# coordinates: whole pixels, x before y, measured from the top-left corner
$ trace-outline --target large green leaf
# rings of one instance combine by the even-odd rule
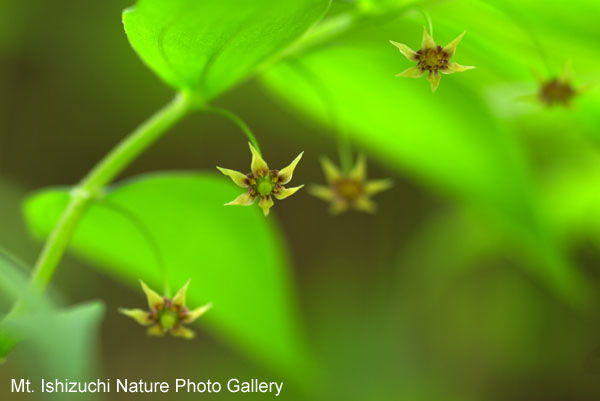
[[[91,206],[78,227],[71,245],[75,251],[98,266],[103,271],[134,288],[140,295],[140,307],[145,304],[136,279],[143,279],[157,289],[162,289],[159,259],[163,259],[172,288],[177,289],[189,279],[193,279],[188,291],[188,303],[192,308],[213,301],[214,307],[199,321],[208,323],[237,346],[273,367],[296,368],[296,373],[302,373],[306,356],[300,339],[294,294],[289,278],[290,271],[284,245],[270,220],[262,216],[259,208],[223,207],[224,203],[234,199],[241,191],[226,179],[206,174],[177,173],[148,176],[125,183],[111,191],[98,203]],[[42,191],[27,202],[25,210],[28,222],[38,235],[46,236],[54,225],[68,198],[68,189]],[[123,327],[134,324],[123,317]],[[143,328],[137,328],[143,336]],[[122,305],[129,308],[137,305]]]
[[[191,90],[206,99],[213,97],[247,76],[264,62],[274,57],[315,23],[327,9],[330,0],[256,0],[250,1],[228,0],[139,0],[135,6],[125,11],[123,17],[126,32],[132,45],[144,61],[167,83],[179,90]]]
[[[19,343],[19,347],[24,349],[23,355],[26,357],[28,374],[36,373],[44,377],[68,377],[72,379],[83,379],[91,377],[95,370],[97,359],[97,339],[100,323],[104,313],[104,305],[100,302],[94,302],[65,309],[59,307],[47,296],[43,296],[31,290],[25,270],[13,259],[0,251],[0,300],[12,304],[20,300],[22,309],[6,318],[0,315],[0,360]]]
[[[303,66],[299,69],[297,62],[281,65],[265,73],[264,80],[273,91],[295,107],[321,121],[328,121],[328,107],[334,109],[356,143],[399,171],[408,172],[442,193],[455,196],[488,216],[494,225],[516,241],[539,276],[565,298],[575,300],[585,296],[584,284],[548,228],[538,209],[538,197],[529,167],[518,142],[488,106],[485,92],[480,88],[497,83],[497,74],[511,75],[503,64],[495,70],[484,68],[443,77],[438,93],[432,94],[425,79],[416,80],[396,78],[396,74],[411,65],[387,41],[391,39],[403,41],[417,49],[423,27],[411,20],[406,24],[371,28],[348,36],[346,42],[303,55],[298,60]],[[494,68],[491,61],[498,50],[485,50],[490,44],[470,32],[460,45],[455,57],[456,62]],[[442,44],[447,43],[468,26],[459,29],[450,23],[436,25],[437,37]],[[324,96],[319,86],[326,86],[328,94]],[[324,100],[329,100],[331,104],[324,106]]]

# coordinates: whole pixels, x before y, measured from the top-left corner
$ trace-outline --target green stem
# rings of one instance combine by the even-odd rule
[[[32,284],[36,289],[43,291],[52,277],[60,260],[72,237],[78,222],[89,205],[96,197],[100,195],[104,187],[120,173],[136,158],[163,134],[189,112],[194,104],[191,97],[185,94],[178,94],[175,99],[137,128],[110,152],[105,158],[100,161],[71,193],[70,199],[58,222],[46,243],[32,274]]]
[[[210,106],[206,106],[201,109],[203,111],[220,115],[230,120],[236,124],[244,133],[250,142],[262,157],[261,149],[257,140],[255,136],[251,130],[248,126],[242,119],[232,112],[228,110],[221,108]]]
[[[332,94],[328,88],[318,76],[300,60],[296,58],[289,58],[288,62],[305,81],[311,85],[321,100],[328,112],[331,125],[336,135],[338,151],[342,172],[348,175],[352,167],[352,149],[350,139],[347,130],[342,125],[342,120],[339,115],[339,110]]]
[[[164,294],[165,297],[170,298],[171,296],[171,289],[166,264],[158,242],[147,225],[131,211],[125,207],[113,202],[109,201],[106,199],[102,199],[100,204],[108,208],[121,215],[131,222],[131,223],[145,239],[153,254],[162,277]]]
[[[427,25],[428,30],[431,37],[433,37],[433,27],[431,18],[427,10],[422,6],[418,6],[418,9],[424,18]]]

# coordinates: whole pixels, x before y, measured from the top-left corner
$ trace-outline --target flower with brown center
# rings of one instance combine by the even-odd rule
[[[400,77],[419,78],[427,72],[427,78],[431,85],[432,92],[437,91],[441,77],[440,73],[447,74],[469,70],[476,67],[470,66],[464,66],[449,60],[454,56],[457,46],[467,31],[461,34],[454,40],[444,47],[437,45],[425,28],[423,35],[421,49],[416,52],[404,44],[393,41],[389,42],[398,48],[401,53],[409,60],[418,64],[396,75]]]
[[[376,204],[370,199],[373,195],[390,188],[393,184],[390,179],[383,179],[366,181],[366,159],[361,154],[352,170],[347,174],[343,174],[328,158],[324,157],[320,160],[322,165],[328,186],[316,185],[311,185],[309,189],[309,193],[321,199],[331,203],[331,212],[334,214],[339,214],[346,211],[350,208],[361,211],[372,213],[376,211]]]
[[[166,297],[162,297],[157,293],[148,287],[144,282],[139,280],[148,302],[149,310],[145,311],[140,309],[128,309],[120,308],[119,311],[123,314],[130,317],[143,326],[150,326],[147,331],[149,335],[156,336],[163,336],[168,332],[173,336],[188,339],[193,339],[196,333],[183,325],[188,324],[193,322],[211,308],[213,304],[208,304],[202,307],[190,311],[186,305],[186,293],[190,280],[182,287],[172,299]]]
[[[267,164],[253,146],[249,143],[250,150],[252,154],[251,168],[251,172],[245,175],[238,171],[217,167],[223,174],[228,176],[239,186],[248,190],[240,196],[225,205],[240,205],[245,206],[253,204],[257,198],[260,198],[259,205],[263,210],[265,216],[269,215],[269,210],[274,205],[273,197],[282,200],[292,195],[304,186],[303,185],[291,188],[285,188],[284,185],[288,184],[291,180],[296,166],[302,157],[303,151],[294,159],[290,165],[281,170],[270,170]]]
[[[529,101],[533,103],[540,103],[548,107],[559,106],[570,107],[574,98],[583,93],[589,88],[589,86],[577,89],[572,84],[572,73],[570,64],[567,61],[560,76],[546,79],[538,72],[534,70],[533,72],[540,86],[537,94],[522,96],[520,99]]]

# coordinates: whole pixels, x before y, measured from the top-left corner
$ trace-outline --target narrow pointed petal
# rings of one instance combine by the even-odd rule
[[[413,61],[418,61],[417,58],[416,52],[409,47],[407,45],[390,40],[390,43],[399,49],[399,50],[408,60]]]
[[[427,28],[424,28],[424,31],[422,40],[421,49],[425,49],[436,48],[437,46],[433,39],[429,34],[427,31]]]
[[[161,337],[165,335],[165,331],[160,325],[156,324],[147,329],[147,335]]]
[[[537,82],[541,85],[545,83],[546,81],[545,77],[536,69],[532,68],[531,71]]]
[[[274,204],[274,202],[271,196],[267,196],[260,199],[259,205],[263,210],[264,216],[268,216],[270,209]]]
[[[172,336],[182,338],[189,340],[193,339],[195,336],[195,332],[192,330],[182,325],[179,325],[171,330],[170,332]]]
[[[309,186],[308,190],[309,194],[310,194],[323,200],[328,202],[333,200],[335,197],[335,192],[329,187],[314,184]]]
[[[278,200],[282,200],[287,198],[295,193],[300,189],[304,187],[304,185],[301,185],[296,187],[290,188],[283,188],[279,191],[274,194],[275,196]]]
[[[541,100],[539,94],[531,94],[527,95],[523,95],[516,98],[515,100],[535,104],[540,104]]]
[[[294,170],[296,166],[301,159],[303,155],[304,152],[301,152],[292,162],[292,163],[283,169],[279,171],[279,184],[284,185],[290,182],[292,178]]]
[[[217,166],[217,169],[225,175],[230,177],[235,184],[243,188],[247,188],[248,186],[248,180],[246,176],[242,173],[237,171],[223,168]]]
[[[163,297],[162,297],[157,293],[151,289],[141,280],[140,279],[140,283],[144,292],[146,295],[149,307],[152,309],[157,308],[157,306],[162,305],[164,302]]]
[[[438,87],[440,82],[441,76],[439,73],[435,72],[430,72],[427,78],[431,85],[431,89],[433,93],[434,92],[436,91]]]
[[[357,161],[355,165],[349,174],[349,178],[353,179],[353,180],[361,182],[366,179],[367,169],[366,159],[364,155],[360,154],[357,159]]]
[[[228,206],[232,205],[247,206],[251,205],[255,202],[256,196],[251,195],[250,193],[246,192],[237,197],[236,199],[224,205]]]
[[[563,71],[559,78],[560,83],[568,84],[571,82],[572,78],[572,65],[569,59],[565,64],[563,68]]]
[[[576,92],[578,95],[583,94],[589,91],[597,85],[593,83],[588,83],[577,89]]]
[[[325,175],[325,177],[328,183],[333,183],[341,177],[341,173],[337,167],[326,157],[321,157],[320,161]]]
[[[252,154],[251,169],[252,173],[256,176],[263,176],[267,174],[269,170],[269,168],[267,164],[260,155],[257,150],[253,147],[251,143],[248,143],[249,147]]]
[[[210,303],[202,307],[197,308],[189,312],[183,320],[186,323],[191,323],[193,322],[213,307],[212,303]]]
[[[127,316],[133,319],[138,323],[144,326],[152,324],[154,322],[150,318],[148,312],[140,309],[131,309],[119,308],[119,312],[126,316]]]
[[[376,210],[376,206],[374,202],[367,197],[363,196],[355,201],[354,203],[354,207],[356,210],[363,211],[369,213],[374,213]]]
[[[442,73],[446,74],[450,74],[458,72],[461,72],[473,69],[476,67],[472,66],[464,66],[457,63],[451,62],[450,62],[445,70],[441,70]]]
[[[466,33],[466,31],[463,31],[460,35],[443,48],[444,52],[448,54],[448,58],[450,58],[454,56],[456,49],[457,46],[460,42]]]
[[[371,196],[383,191],[384,191],[393,187],[393,181],[390,179],[381,179],[377,180],[368,181],[365,185],[365,193],[369,196]]]
[[[417,78],[419,78],[423,76],[424,72],[418,67],[412,67],[407,69],[400,73],[396,74],[396,77]]]
[[[344,212],[345,212],[349,209],[349,205],[347,201],[343,200],[335,200],[331,205],[330,209],[330,213],[334,215],[338,215]]]
[[[191,281],[191,279],[189,279],[183,287],[177,292],[172,301],[173,305],[184,307],[186,303],[186,295],[187,289]]]

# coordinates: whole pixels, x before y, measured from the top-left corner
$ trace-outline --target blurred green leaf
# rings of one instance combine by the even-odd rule
[[[209,100],[251,74],[264,62],[274,57],[301,35],[323,15],[329,4],[329,0],[257,0],[249,1],[227,0],[205,0],[201,1],[185,0],[139,0],[134,7],[124,11],[123,18],[126,32],[131,44],[145,62],[166,82],[177,89],[192,91]]]
[[[95,302],[66,309],[59,309],[47,296],[43,296],[31,290],[25,270],[12,258],[0,251],[0,296],[11,304],[21,300],[23,307],[20,312],[0,317],[0,359],[4,358],[19,342],[24,350],[28,360],[41,361],[34,364],[28,364],[31,370],[42,370],[45,376],[66,377],[73,379],[90,377],[94,370],[97,362],[96,348],[99,325],[104,313],[104,308],[102,302]]]
[[[514,238],[516,245],[525,250],[537,275],[564,298],[577,303],[587,296],[586,287],[575,269],[570,263],[539,212],[537,191],[526,159],[519,144],[502,123],[495,118],[475,84],[490,73],[475,70],[443,77],[438,93],[432,94],[424,78],[415,80],[396,78],[395,74],[408,67],[409,63],[388,43],[387,39],[404,40],[402,36],[390,37],[388,30],[382,30],[378,41],[342,44],[306,54],[299,59],[328,89],[333,105],[324,106],[323,97],[316,89],[316,85],[299,73],[292,63],[280,65],[264,74],[265,81],[274,92],[300,110],[322,121],[328,121],[328,108],[334,107],[342,124],[348,128],[352,137],[361,148],[366,148],[386,163],[400,171],[407,171],[442,193],[449,193],[461,199],[465,205],[482,211],[509,237]],[[478,65],[478,61],[468,52],[470,36],[467,35],[460,45],[455,58],[460,63]],[[459,31],[438,36],[449,38],[441,43],[449,42]],[[421,33],[414,26],[415,39],[407,44],[414,45]],[[368,36],[376,35],[377,29]]]
[[[161,288],[161,269],[147,236],[140,228],[140,223],[152,237],[164,261],[172,288],[180,288],[189,278],[193,279],[188,291],[188,304],[193,307],[213,301],[214,307],[199,321],[208,322],[227,339],[259,360],[267,363],[272,367],[293,369],[298,374],[302,373],[306,356],[300,338],[294,292],[289,280],[289,267],[284,245],[269,219],[264,218],[258,208],[226,207],[222,205],[239,195],[239,190],[226,179],[207,174],[166,173],[148,176],[128,182],[115,188],[89,209],[77,229],[72,244],[74,250],[100,267],[103,271],[134,288],[140,294],[139,307],[145,303],[137,281],[140,277],[154,288]],[[68,198],[68,189],[46,190],[28,200],[25,208],[27,219],[37,235],[46,236],[54,225]],[[133,324],[125,317],[122,323],[125,327]],[[144,335],[143,328],[132,327]],[[122,305],[129,308],[137,305]]]

